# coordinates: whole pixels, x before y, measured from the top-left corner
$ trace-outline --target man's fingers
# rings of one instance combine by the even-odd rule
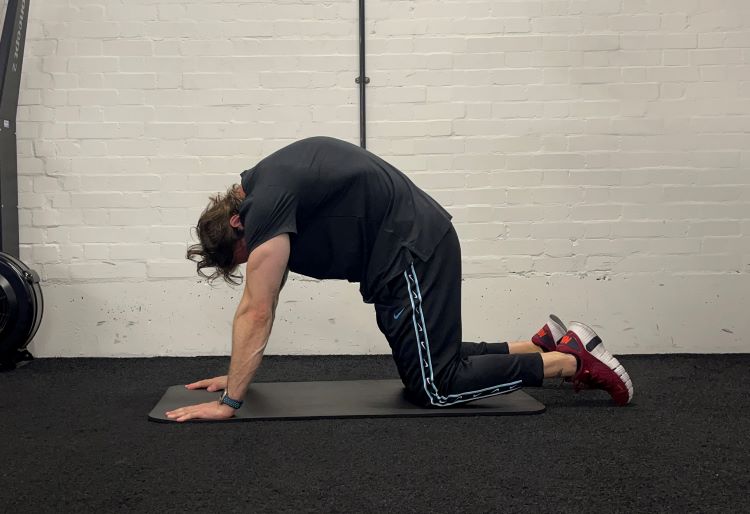
[[[188,406],[179,408],[165,413],[168,418],[173,421],[182,422],[194,419],[225,419],[232,416],[218,408],[218,404],[215,402],[207,402],[207,403]]]
[[[213,392],[220,390],[224,388],[226,382],[225,377],[217,377],[213,378],[207,379],[197,381],[192,383],[185,386],[188,389],[201,389],[206,388],[208,391]]]
[[[196,411],[195,409],[185,408],[181,408],[174,411],[167,412],[167,417],[175,421],[179,422],[183,422],[196,417],[195,413]]]
[[[196,405],[194,406],[189,406],[180,408],[166,413],[167,417],[174,421],[181,422],[187,421],[191,419],[198,418],[203,418],[205,413],[202,405]]]

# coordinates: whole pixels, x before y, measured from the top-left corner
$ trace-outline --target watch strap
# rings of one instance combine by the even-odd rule
[[[230,398],[227,394],[227,391],[225,390],[220,397],[219,402],[221,404],[227,405],[231,407],[236,410],[240,408],[243,404],[243,401],[238,400]]]

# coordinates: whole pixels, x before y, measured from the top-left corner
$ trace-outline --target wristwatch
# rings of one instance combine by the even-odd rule
[[[227,405],[231,407],[236,410],[240,409],[243,404],[243,401],[233,399],[227,396],[227,392],[225,389],[219,399],[219,405]]]

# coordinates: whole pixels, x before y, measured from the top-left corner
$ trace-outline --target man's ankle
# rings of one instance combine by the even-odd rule
[[[564,365],[563,374],[564,377],[567,378],[573,377],[578,371],[580,363],[578,357],[574,355],[570,354],[561,354],[566,357],[566,361]]]

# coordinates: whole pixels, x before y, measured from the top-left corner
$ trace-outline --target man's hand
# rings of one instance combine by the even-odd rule
[[[202,380],[186,385],[185,387],[190,390],[199,389],[205,389],[210,392],[220,391],[226,389],[227,385],[227,376],[220,376],[212,378]]]
[[[182,422],[192,419],[219,420],[228,419],[234,416],[235,410],[231,407],[227,405],[221,404],[217,401],[214,401],[180,408],[173,411],[166,412],[166,416],[171,420]]]

